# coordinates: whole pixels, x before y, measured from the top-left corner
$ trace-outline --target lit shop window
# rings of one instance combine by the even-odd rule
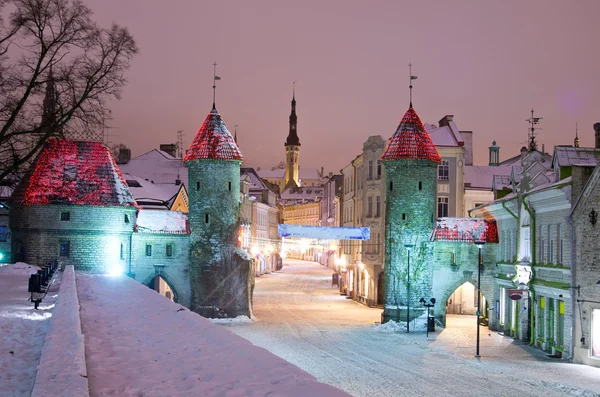
[[[593,309],[592,314],[592,326],[591,328],[592,332],[592,355],[596,357],[600,357],[600,309]]]

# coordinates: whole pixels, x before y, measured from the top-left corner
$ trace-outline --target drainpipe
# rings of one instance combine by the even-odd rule
[[[525,199],[527,195],[522,196],[522,202],[524,207],[530,216],[530,229],[531,252],[531,259],[532,268],[536,260],[536,237],[535,218],[531,210],[527,204]],[[531,310],[531,303],[535,301],[535,291],[532,283],[530,286],[531,295],[530,312],[530,324],[534,324],[535,318],[535,310]],[[534,328],[532,325],[530,328],[530,345],[535,346],[535,337]]]
[[[574,333],[576,321],[575,310],[575,299],[574,295],[575,277],[574,271],[575,267],[574,265],[575,261],[575,239],[574,226],[572,222],[571,214],[566,216],[566,220],[569,225],[570,230],[571,244],[571,251],[570,256],[571,261],[570,265],[571,293],[571,326],[572,332],[571,332],[570,355],[569,360],[573,360],[574,354],[575,337]]]

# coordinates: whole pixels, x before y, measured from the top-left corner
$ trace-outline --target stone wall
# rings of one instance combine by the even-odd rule
[[[241,257],[235,248],[240,225],[239,218],[240,161],[208,160],[196,160],[187,162],[188,167],[189,221],[191,231],[189,256],[191,295],[190,309],[204,316],[211,317],[235,317],[239,315],[251,315],[250,307],[251,297],[252,263],[250,258]]]
[[[36,264],[43,264],[50,260],[58,258],[66,264],[73,264],[76,270],[105,271],[114,266],[126,269],[128,265],[130,239],[132,235],[135,222],[135,208],[125,207],[105,207],[53,205],[43,206],[13,206],[10,215],[10,225],[12,233],[12,242],[13,260]]]
[[[574,231],[574,242],[573,246],[575,259],[575,264],[573,268],[574,278],[574,297],[576,301],[574,308],[573,336],[574,344],[573,360],[577,362],[600,367],[600,356],[592,356],[592,349],[593,337],[592,332],[596,332],[596,341],[600,335],[600,330],[592,329],[593,314],[600,315],[600,264],[600,203],[600,190],[598,186],[598,170],[597,168],[573,214],[572,220]],[[596,214],[595,218],[592,213],[592,209]],[[591,221],[595,219],[595,224]]]
[[[174,293],[174,300],[187,308],[191,305],[191,289],[189,271],[189,235],[173,234],[135,233],[133,237],[133,267],[134,279],[150,287],[155,276],[159,276],[165,280]],[[171,256],[167,256],[167,245],[171,246],[170,250]],[[151,247],[149,252],[147,246]]]

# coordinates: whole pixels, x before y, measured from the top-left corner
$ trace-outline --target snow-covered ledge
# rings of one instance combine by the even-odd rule
[[[44,343],[32,396],[36,397],[47,396],[56,396],[89,397],[89,393],[86,369],[84,345],[84,339],[81,331],[80,308],[77,293],[73,266],[67,266],[63,274],[58,298]]]

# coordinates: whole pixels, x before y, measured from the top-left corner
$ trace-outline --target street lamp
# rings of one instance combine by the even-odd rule
[[[410,257],[411,251],[414,246],[415,245],[409,244],[405,244],[405,248],[407,249],[408,253],[407,277],[407,329],[407,333],[410,332]]]
[[[482,250],[484,246],[485,242],[479,241],[475,241],[475,245],[477,246],[478,250],[478,261],[477,284],[477,313],[476,317],[477,321],[476,338],[476,350],[475,357],[478,358],[480,357],[479,351],[480,343],[480,320],[479,322],[481,311],[481,299],[480,282],[481,268],[483,263],[482,254]]]

